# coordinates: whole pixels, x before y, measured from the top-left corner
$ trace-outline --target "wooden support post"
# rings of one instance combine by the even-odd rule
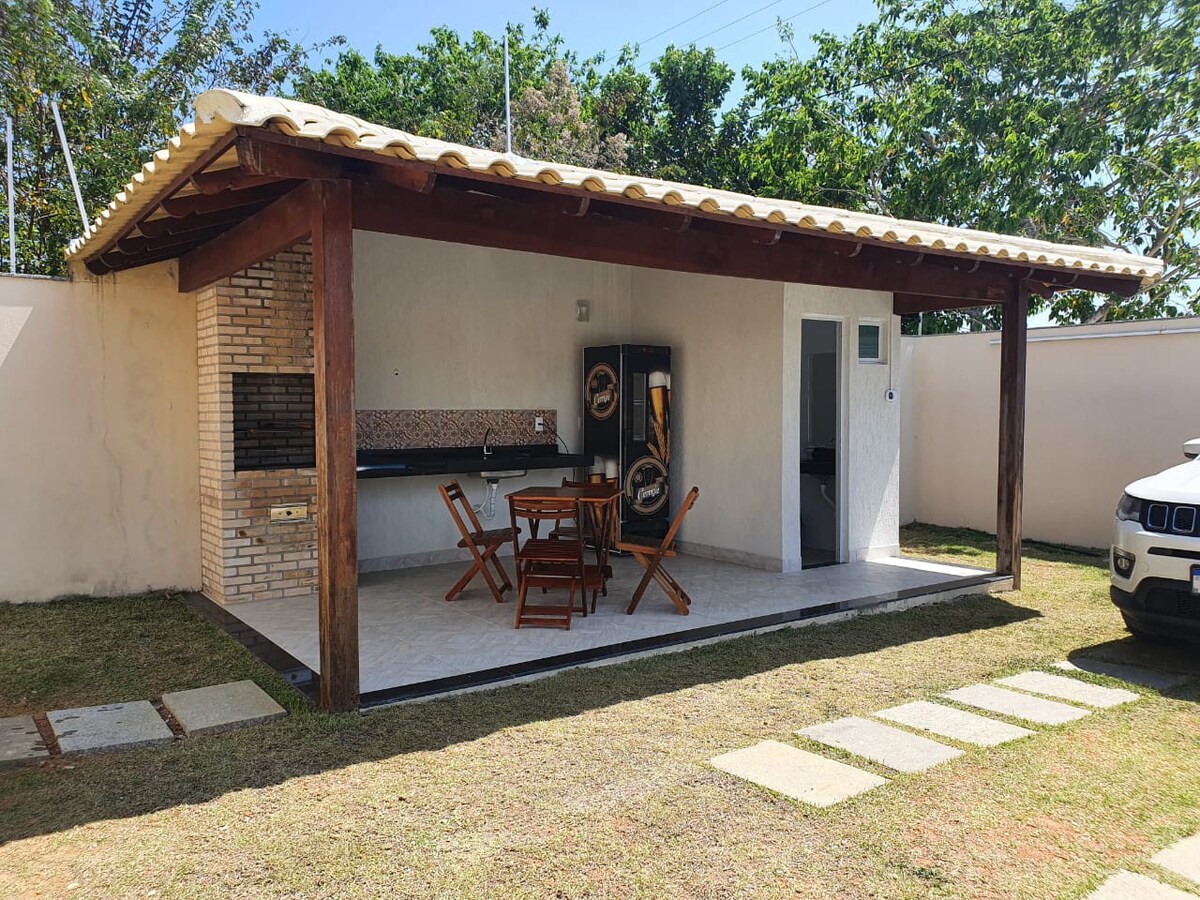
[[[357,506],[354,390],[355,369],[352,279],[352,205],[349,181],[315,181],[311,219],[313,288],[317,488],[317,525],[319,596],[320,690],[322,708],[333,713],[357,709],[359,702],[359,657],[357,559]]]
[[[1022,540],[1021,529],[1025,416],[1028,289],[1024,283],[1017,281],[1010,301],[1004,305],[1001,345],[997,528],[997,572],[1012,576],[1014,590],[1021,587]]]

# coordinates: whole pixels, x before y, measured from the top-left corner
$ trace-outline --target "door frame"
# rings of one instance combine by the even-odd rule
[[[853,348],[847,316],[802,312],[799,317],[799,341],[797,347],[797,402],[802,403],[805,388],[803,362],[803,323],[807,320],[831,322],[837,325],[838,335],[836,341],[837,355],[837,443],[835,455],[836,477],[836,538],[835,559],[838,564],[848,562],[849,526],[848,503],[850,479],[848,469],[850,378],[848,363]],[[788,462],[799,480],[799,463],[804,450],[797,434],[794,458]],[[799,543],[796,550],[803,566],[802,537],[802,523],[797,532]],[[798,412],[796,421],[798,426],[802,423]]]

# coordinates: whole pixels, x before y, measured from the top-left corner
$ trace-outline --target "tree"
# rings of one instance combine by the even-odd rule
[[[582,101],[562,59],[551,64],[544,88],[526,87],[523,93],[512,105],[512,150],[519,155],[585,167],[622,170],[626,160],[626,137],[623,133],[605,135],[595,118],[585,117]],[[505,145],[504,129],[498,129],[489,142],[492,149],[503,150]]]
[[[741,152],[747,118],[742,110],[720,113],[733,81],[734,72],[709,50],[670,47],[650,65],[651,75],[638,71],[634,49],[626,47],[603,76],[598,75],[602,57],[580,59],[565,48],[562,37],[551,33],[549,14],[535,9],[531,30],[520,24],[507,26],[513,106],[514,151],[527,156],[723,187],[736,187],[742,183]],[[478,146],[504,147],[503,41],[479,31],[466,40],[450,28],[438,28],[414,52],[398,55],[376,48],[372,61],[352,50],[344,52],[325,69],[306,72],[295,80],[295,97],[417,134]]]
[[[98,211],[178,128],[179,119],[189,117],[194,96],[215,84],[263,93],[275,91],[304,66],[309,50],[274,32],[255,37],[251,28],[257,0],[17,0],[6,3],[0,22],[0,107],[14,118],[19,268],[26,273],[59,274],[64,270],[63,248],[82,228],[50,110],[51,99],[59,103],[88,215]]]
[[[734,190],[745,189],[746,183],[742,152],[746,141],[748,116],[742,107],[721,113],[734,82],[734,72],[709,49],[669,47],[649,65],[650,75],[638,69],[634,48],[626,47],[598,85],[592,110],[606,133],[626,135],[628,171],[643,175]]]
[[[1200,5],[1193,0],[1081,0],[1071,6],[1057,0],[983,0],[982,6],[962,9],[938,0],[880,0],[880,17],[844,39],[820,34],[812,59],[774,62],[748,72],[747,106],[758,107],[756,139],[745,155],[752,179],[761,190],[799,199],[1064,242],[1107,246],[1164,258],[1168,273],[1160,286],[1131,300],[1073,292],[1057,296],[1050,311],[1059,323],[1168,315],[1200,309],[1196,279],[1200,269],[1200,76],[1196,67]],[[942,328],[987,323],[987,316],[940,316]]]
[[[370,62],[354,50],[343,52],[324,69],[306,71],[294,80],[294,94],[297,98],[412,133],[475,146],[488,146],[504,121],[503,40],[478,31],[465,40],[453,29],[441,27],[432,30],[429,41],[418,45],[414,52],[396,55],[377,47]],[[548,14],[535,10],[531,33],[521,24],[507,26],[512,97],[522,98],[527,90],[546,91],[555,64],[562,63],[570,81],[594,78],[592,63],[578,63],[573,55],[564,51],[562,37],[550,34]]]

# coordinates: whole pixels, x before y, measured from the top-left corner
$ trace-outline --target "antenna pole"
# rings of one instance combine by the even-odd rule
[[[512,131],[510,85],[509,56],[508,34],[506,24],[504,38],[504,77],[505,111],[506,130],[505,149],[506,154],[512,154]]]
[[[9,258],[9,268],[10,274],[16,274],[15,210],[13,158],[13,121],[11,116],[6,116],[6,170],[8,214]]]
[[[51,106],[61,144],[63,149],[68,171],[74,194],[82,221],[84,232],[88,231],[89,223],[85,207],[77,180],[70,150],[66,138],[58,106],[56,101],[51,100]]]

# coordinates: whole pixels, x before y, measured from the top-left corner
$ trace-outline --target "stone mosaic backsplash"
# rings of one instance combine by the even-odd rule
[[[482,445],[485,434],[490,430],[489,443],[494,446],[503,446],[556,443],[557,411],[553,409],[405,409],[399,410],[360,410],[356,412],[357,445],[359,449],[406,449],[466,447]],[[539,415],[543,417],[546,429],[540,433],[534,430],[534,418]]]

